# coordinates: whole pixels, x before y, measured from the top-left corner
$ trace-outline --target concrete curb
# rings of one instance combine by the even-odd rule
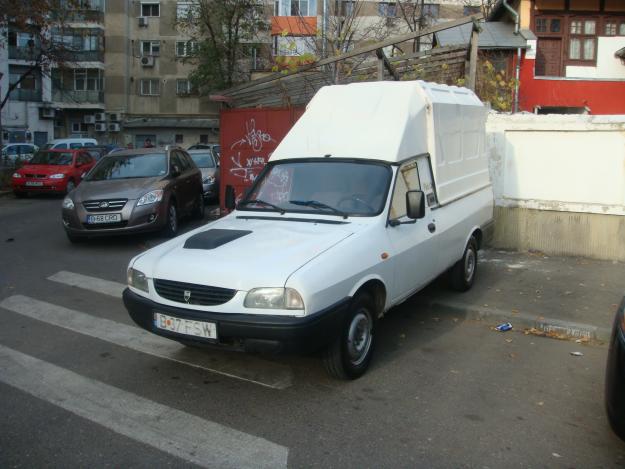
[[[8,196],[12,194],[12,191],[10,190],[6,191],[2,190],[0,190],[0,197],[4,197]]]
[[[467,318],[475,320],[491,320],[497,323],[509,322],[513,325],[513,329],[520,330],[533,328],[548,333],[554,333],[572,338],[586,338],[605,342],[609,341],[611,334],[611,329],[597,326],[552,318],[548,318],[537,314],[521,313],[514,313],[493,308],[478,307],[449,301],[431,300],[426,304],[433,308],[446,310],[452,313],[465,315]]]

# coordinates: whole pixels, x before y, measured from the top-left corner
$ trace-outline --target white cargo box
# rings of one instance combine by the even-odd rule
[[[330,86],[320,89],[308,105],[306,111],[272,154],[271,160],[294,158],[325,157],[359,158],[399,162],[420,154],[429,153],[439,202],[443,205],[490,185],[485,142],[485,130],[486,110],[479,98],[469,89],[418,81],[399,82],[372,82]]]

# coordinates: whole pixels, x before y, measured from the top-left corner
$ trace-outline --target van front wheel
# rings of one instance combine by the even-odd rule
[[[450,285],[454,290],[462,292],[468,291],[472,286],[474,282],[477,270],[477,263],[478,259],[477,252],[477,240],[472,236],[466,246],[463,256],[450,270]]]
[[[365,373],[370,363],[374,347],[375,318],[373,302],[369,294],[362,293],[353,298],[352,306],[346,317],[341,330],[336,340],[325,350],[323,359],[326,370],[331,376],[341,379],[356,379]]]

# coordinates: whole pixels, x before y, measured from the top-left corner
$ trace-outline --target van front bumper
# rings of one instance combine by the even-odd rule
[[[346,298],[323,310],[305,317],[290,317],[270,315],[218,313],[192,310],[158,304],[149,299],[138,295],[127,288],[123,291],[123,301],[132,319],[142,328],[158,335],[182,342],[196,345],[217,346],[249,351],[274,351],[308,353],[322,348],[332,342],[340,331],[346,314],[350,309],[351,298]],[[216,323],[218,339],[215,341],[189,335],[175,333],[155,327],[154,315],[158,312],[179,318]]]

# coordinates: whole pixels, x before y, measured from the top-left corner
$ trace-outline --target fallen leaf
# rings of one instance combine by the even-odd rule
[[[555,453],[552,453],[553,456],[557,458],[561,458],[562,456],[560,454],[553,452]]]
[[[513,339],[505,339],[506,342],[509,343],[513,342]]]

